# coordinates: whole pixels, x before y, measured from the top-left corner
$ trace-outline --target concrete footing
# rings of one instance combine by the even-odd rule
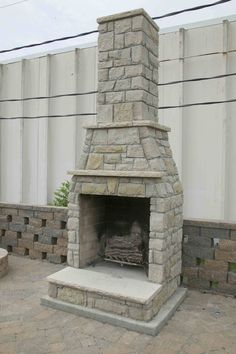
[[[123,327],[127,329],[154,336],[159,333],[162,328],[172,316],[185,297],[188,289],[182,288],[178,288],[174,294],[168,300],[162,307],[158,313],[152,320],[148,322],[135,320],[121,316],[105,312],[99,310],[78,305],[72,304],[46,296],[41,298],[41,304],[55,309],[64,311],[88,318],[94,319],[104,323],[108,323],[112,325]]]

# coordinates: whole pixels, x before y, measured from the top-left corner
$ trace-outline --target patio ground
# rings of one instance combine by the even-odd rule
[[[40,296],[47,294],[47,287],[46,276],[62,268],[62,266],[10,255],[9,260],[9,274],[0,280],[0,354],[7,354],[14,353],[21,354],[44,354],[48,353],[85,354],[181,354],[236,354],[236,299],[217,295],[204,294],[196,291],[189,291],[187,297],[174,316],[163,329],[159,335],[155,337],[144,335],[117,327],[54,310],[40,305]]]

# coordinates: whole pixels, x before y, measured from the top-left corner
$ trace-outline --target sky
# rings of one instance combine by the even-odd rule
[[[138,8],[144,8],[151,17],[158,16],[166,13],[204,4],[217,2],[214,0],[122,0],[118,1],[110,0],[0,0],[0,50],[61,37],[73,35],[86,31],[97,29],[96,19],[99,17],[113,14]],[[210,8],[183,14],[156,21],[161,30],[174,26],[181,26],[185,24],[214,19],[221,17],[228,17],[236,14],[236,0],[231,0],[230,2]],[[61,48],[84,45],[97,41],[97,35],[91,35],[78,39],[70,40],[34,48],[17,51],[10,53],[0,54],[0,62],[12,61],[21,57],[27,57],[38,54],[54,51]]]

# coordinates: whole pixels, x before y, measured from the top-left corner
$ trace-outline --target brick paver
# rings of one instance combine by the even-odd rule
[[[155,337],[144,335],[117,327],[54,310],[40,305],[40,296],[47,294],[47,284],[45,277],[62,268],[62,266],[21,257],[9,256],[9,274],[0,280],[0,354],[47,354],[51,353],[82,354],[196,354],[236,354],[236,300],[233,298],[200,293],[196,291],[189,291],[188,295],[184,302],[174,316],[163,329],[159,335]]]

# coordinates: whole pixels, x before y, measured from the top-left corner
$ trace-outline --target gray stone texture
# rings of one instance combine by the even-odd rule
[[[15,254],[27,256],[33,259],[47,259],[51,262],[56,263],[62,263],[66,262],[67,252],[67,231],[66,227],[67,223],[67,208],[40,206],[23,205],[0,203],[0,246]],[[73,205],[70,212],[70,214],[74,212]],[[78,216],[78,212],[74,215]]]
[[[236,284],[233,278],[235,279],[236,251],[236,241],[233,236],[235,231],[236,225],[231,222],[207,220],[184,220],[183,235],[183,263],[182,276],[184,284],[191,288],[203,289],[217,293],[223,293],[232,295],[236,295]]]

